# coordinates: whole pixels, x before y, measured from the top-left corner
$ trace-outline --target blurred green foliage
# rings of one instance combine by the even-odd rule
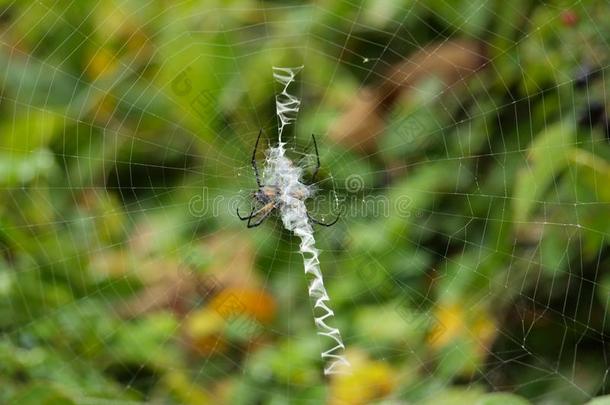
[[[608,391],[607,329],[610,258],[606,240],[610,230],[610,149],[603,106],[607,103],[605,69],[609,62],[610,9],[605,1],[392,1],[386,0],[302,2],[224,0],[56,2],[42,1],[1,2],[0,208],[0,403],[39,404],[101,403],[105,400],[165,403],[369,403],[374,401],[463,404],[583,403]],[[317,133],[322,162],[320,194],[347,196],[347,213],[335,227],[317,231],[326,283],[353,367],[353,375],[324,378],[297,243],[273,218],[256,230],[246,230],[234,214],[233,198],[256,186],[248,161],[258,129],[264,126],[272,141],[275,131],[273,65],[305,66],[295,91],[303,98],[294,151],[307,150],[310,133]],[[484,45],[489,61],[484,68],[448,88],[429,77],[393,106],[374,152],[361,153],[355,144],[333,142],[328,130],[365,86],[375,88],[387,77],[388,69],[435,43],[471,38]],[[387,216],[362,210],[361,200],[373,196],[389,203]],[[400,130],[407,121],[422,133],[407,141]],[[353,195],[346,184],[349,176],[358,176],[363,188]],[[228,318],[221,309],[232,300],[239,310]]]

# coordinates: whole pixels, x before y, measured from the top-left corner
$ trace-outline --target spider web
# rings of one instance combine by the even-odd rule
[[[607,392],[608,255],[607,251],[610,156],[600,105],[605,105],[609,38],[604,2],[498,3],[488,2],[337,1],[286,5],[245,0],[224,3],[181,0],[173,3],[149,2],[4,2],[0,13],[2,81],[0,155],[1,213],[0,314],[1,401],[66,397],[80,403],[147,401],[186,403],[367,403],[375,400],[473,402],[493,392],[512,392],[533,402],[583,402]],[[316,335],[296,240],[273,218],[251,230],[236,218],[235,209],[249,203],[256,184],[249,161],[258,131],[263,128],[271,146],[277,142],[272,66],[305,66],[294,88],[302,103],[296,125],[285,134],[293,158],[310,173],[315,163],[309,137],[317,135],[322,167],[310,211],[325,219],[341,210],[341,219],[333,228],[316,228],[322,271],[354,372],[349,376],[323,377],[319,354],[323,345]],[[347,115],[360,104],[360,114]]]

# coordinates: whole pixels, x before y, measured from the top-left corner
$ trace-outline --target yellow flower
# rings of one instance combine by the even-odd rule
[[[352,405],[367,404],[375,400],[383,398],[392,392],[396,385],[396,373],[386,362],[369,359],[365,352],[354,349],[352,349],[346,352],[346,356],[351,365],[349,373],[343,374],[336,374],[331,381],[329,403],[331,405]]]
[[[193,350],[198,353],[204,356],[216,353],[223,352],[227,347],[226,341],[222,335],[225,325],[225,320],[212,309],[206,308],[194,312],[186,319],[184,327],[185,332]]]
[[[494,321],[485,310],[479,310],[474,309],[466,311],[463,305],[459,303],[453,303],[448,305],[439,305],[434,313],[434,321],[431,329],[427,337],[427,341],[430,347],[434,349],[439,349],[460,338],[472,341],[476,346],[478,351],[482,354],[486,352],[486,348],[490,345],[495,335],[496,327]]]
[[[93,80],[97,79],[104,76],[108,75],[114,72],[117,66],[117,60],[113,53],[109,50],[105,48],[100,48],[92,54],[86,67],[87,75]]]
[[[192,383],[183,372],[174,370],[165,375],[164,382],[170,391],[181,403],[189,405],[193,404],[202,405],[214,403],[207,392],[197,385]]]

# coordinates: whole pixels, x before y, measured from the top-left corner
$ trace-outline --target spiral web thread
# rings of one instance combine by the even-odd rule
[[[339,329],[327,325],[327,320],[335,314],[328,306],[329,297],[324,285],[319,258],[319,251],[315,246],[315,240],[312,226],[308,218],[306,207],[304,201],[313,195],[312,189],[301,182],[302,174],[302,169],[294,164],[285,155],[285,150],[282,135],[285,126],[295,122],[300,105],[300,99],[288,93],[288,88],[294,80],[296,75],[303,67],[296,68],[287,68],[273,67],[273,75],[275,80],[283,86],[282,90],[276,97],[276,112],[279,120],[278,137],[278,146],[269,148],[263,175],[266,183],[276,185],[280,191],[280,199],[282,203],[280,213],[284,227],[300,238],[300,251],[304,261],[304,270],[309,280],[308,292],[309,296],[314,302],[313,306],[314,320],[318,334],[332,339],[334,347],[321,353],[322,360],[329,361],[323,370],[325,375],[344,373],[350,365],[346,358],[341,354],[345,349]]]

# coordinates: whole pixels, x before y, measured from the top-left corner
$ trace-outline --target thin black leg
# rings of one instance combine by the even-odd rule
[[[264,186],[261,183],[256,161],[256,154],[259,142],[263,132],[263,129],[261,128],[258,135],[252,155],[252,159],[251,161],[252,165],[255,175],[258,187],[260,188]]]
[[[253,218],[252,216],[249,220],[248,218],[247,228],[253,228],[258,226],[272,213],[273,209],[271,209],[264,214],[263,214],[257,222],[253,223],[251,223],[251,219]],[[260,212],[260,210],[256,213]]]
[[[308,218],[314,223],[319,225],[329,227],[335,224],[336,224],[340,217],[340,213],[333,222],[329,223],[324,223],[317,220],[312,217],[308,214],[307,213]]]
[[[312,183],[315,183],[315,180],[321,165],[320,162],[319,154],[316,140],[314,134],[312,134],[312,137],[315,151],[316,155],[317,162],[316,167],[312,175]]]
[[[247,220],[253,217],[255,208],[253,207],[249,216],[245,217],[242,217],[239,212],[239,208],[236,209],[237,215],[239,219],[243,221],[246,220]]]
[[[245,217],[242,217],[239,212],[239,208],[236,209],[238,218],[243,221],[248,220],[247,227],[252,228],[258,226],[272,213],[276,206],[269,207],[268,205],[262,207],[257,210],[253,207],[251,211],[249,216]],[[262,215],[258,221],[252,223],[252,219],[256,218],[263,210],[267,209],[267,211]]]

